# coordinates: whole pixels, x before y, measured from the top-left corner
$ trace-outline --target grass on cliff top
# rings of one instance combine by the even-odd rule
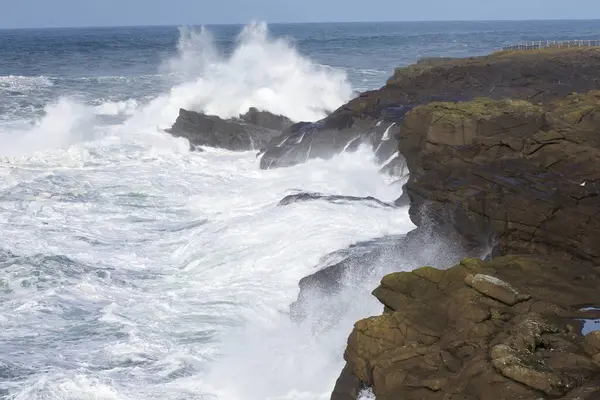
[[[600,117],[600,90],[595,90],[585,93],[575,93],[563,99],[558,100],[550,104],[552,118],[558,118],[570,124],[576,124],[582,129],[591,122],[592,128],[597,126],[596,122]]]
[[[416,63],[403,67],[399,67],[394,70],[394,74],[388,79],[387,84],[399,83],[403,79],[410,79],[438,67],[447,68],[458,66],[471,65],[485,65],[497,62],[510,62],[522,60],[549,59],[553,59],[559,57],[571,58],[593,54],[600,54],[600,47],[571,47],[569,48],[548,48],[532,50],[501,50],[487,55],[462,58],[429,57],[418,60]]]
[[[600,46],[586,46],[584,47],[561,47],[547,48],[528,50],[502,50],[491,53],[490,55],[484,57],[521,56],[551,55],[571,55],[577,53],[596,52],[600,51]]]
[[[511,99],[495,100],[487,98],[478,98],[467,102],[433,102],[415,108],[412,112],[419,112],[430,113],[434,119],[442,118],[446,121],[455,121],[464,120],[466,117],[471,118],[481,118],[485,119],[504,114],[526,114],[531,113],[538,114],[542,114],[542,108],[524,100]]]

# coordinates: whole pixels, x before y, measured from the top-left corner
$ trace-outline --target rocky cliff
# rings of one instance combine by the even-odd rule
[[[400,118],[387,120],[397,125],[398,148],[411,173],[399,204],[407,204],[417,229],[395,245],[406,249],[421,249],[430,245],[433,231],[437,238],[452,243],[453,254],[440,265],[385,276],[373,293],[383,305],[383,315],[359,321],[350,335],[345,355],[346,364],[331,398],[337,400],[356,399],[361,388],[370,387],[378,399],[600,399],[599,333],[582,333],[582,319],[600,317],[594,309],[600,306],[600,101],[598,64],[600,51],[595,49],[498,54],[463,60],[429,60],[397,71],[383,89],[365,94],[330,116],[373,122],[382,117],[386,107],[413,104]],[[341,262],[302,280],[299,301],[292,309],[297,313],[308,288],[335,286],[346,268],[369,273],[370,266],[366,257],[362,263]],[[487,260],[469,259],[450,267],[460,256],[484,254],[489,250]],[[441,92],[444,99],[457,96],[470,101],[431,101]]]
[[[416,106],[435,101],[466,101],[481,97],[496,99],[510,98],[526,100],[535,104],[565,97],[573,92],[582,92],[600,88],[600,49],[594,48],[579,49],[556,49],[534,52],[501,52],[486,56],[463,59],[426,59],[405,68],[398,68],[382,89],[363,93],[334,112],[322,121],[300,125],[268,144],[261,160],[261,168],[270,168],[291,165],[317,157],[329,157],[344,150],[349,150],[361,143],[366,143],[376,149],[378,161],[383,164],[390,161],[397,148],[402,122],[406,114]]]

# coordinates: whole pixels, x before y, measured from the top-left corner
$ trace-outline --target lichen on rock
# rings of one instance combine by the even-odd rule
[[[476,399],[534,399],[550,396],[554,398],[576,398],[566,396],[595,393],[600,383],[600,368],[593,357],[600,352],[600,337],[593,333],[584,338],[568,327],[576,322],[577,306],[597,297],[597,289],[600,277],[585,282],[569,283],[565,276],[584,271],[585,265],[564,261],[559,270],[554,259],[542,256],[508,256],[495,259],[491,262],[467,260],[447,270],[437,270],[432,267],[423,267],[411,272],[400,272],[385,276],[374,294],[390,311],[381,316],[369,318],[358,322],[349,338],[345,356],[348,370],[363,383],[373,389],[377,399],[430,400],[443,400],[454,394]],[[544,288],[563,281],[563,296],[554,296]],[[565,310],[562,318],[556,315],[556,308]],[[336,399],[345,399],[338,389]]]

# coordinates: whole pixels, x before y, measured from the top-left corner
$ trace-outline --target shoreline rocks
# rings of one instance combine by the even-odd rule
[[[583,264],[541,256],[506,256],[487,262],[476,259],[468,259],[445,271],[426,266],[410,272],[393,273],[384,277],[373,293],[385,307],[383,315],[359,321],[350,336],[345,354],[347,365],[332,398],[336,400],[355,399],[350,377],[356,377],[362,386],[372,387],[378,399],[432,400],[443,399],[492,399],[499,400],[553,398],[589,398],[600,393],[600,364],[596,361],[598,334],[592,333],[583,338],[581,334],[581,323],[578,319],[579,305],[598,302],[597,288],[600,281],[600,270],[593,271]],[[571,273],[584,274],[585,282],[571,280]]]
[[[409,273],[387,273],[373,293],[383,305],[383,315],[359,321],[350,335],[344,359],[348,361],[332,394],[334,400],[356,399],[361,388],[370,387],[378,399],[468,400],[483,399],[600,399],[600,357],[597,353],[597,332],[582,336],[583,307],[600,307],[600,151],[600,48],[526,52],[505,52],[465,59],[427,60],[397,71],[383,88],[360,95],[322,121],[346,121],[341,130],[357,126],[372,126],[384,118],[397,129],[398,154],[411,173],[397,206],[409,205],[410,217],[418,228],[395,243],[364,256],[334,264],[302,280],[299,298],[291,310],[297,312],[313,290],[331,295],[344,286],[348,276],[363,277],[383,272],[375,265],[380,254],[398,254],[398,261],[443,268],[424,267]],[[400,106],[409,108],[396,120],[391,111]],[[431,246],[439,241],[449,244],[442,254]],[[452,267],[460,259],[474,256],[488,260],[468,259]]]
[[[314,158],[328,158],[361,143],[369,144],[374,150],[383,148],[390,149],[377,157],[381,165],[394,154],[401,132],[401,128],[405,115],[415,107],[433,102],[465,102],[481,97],[493,99],[521,99],[538,104],[562,98],[574,92],[583,92],[600,88],[598,73],[600,69],[600,48],[584,48],[534,52],[503,52],[463,59],[445,58],[435,58],[425,59],[407,67],[397,69],[382,89],[366,91],[339,108],[323,120],[298,126],[267,145],[261,160],[261,168],[265,169],[293,165]]]
[[[287,118],[252,108],[245,114],[241,115],[237,118],[225,120],[217,116],[207,115],[202,113],[180,109],[178,117],[173,126],[167,132],[177,137],[183,137],[189,140],[192,149],[201,146],[216,147],[234,151],[258,150],[265,146],[269,141],[278,136],[293,123]]]

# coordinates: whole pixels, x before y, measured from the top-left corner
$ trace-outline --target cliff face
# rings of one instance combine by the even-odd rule
[[[429,99],[436,90],[475,97],[485,93],[489,96],[462,102],[424,102],[399,119],[399,149],[411,173],[401,202],[409,203],[411,219],[419,227],[405,239],[414,247],[427,247],[427,232],[433,231],[454,242],[459,255],[492,246],[491,261],[469,259],[444,271],[427,266],[411,272],[386,275],[373,293],[384,306],[383,315],[359,321],[350,335],[345,355],[347,363],[331,398],[337,400],[356,399],[359,387],[370,386],[378,399],[539,399],[543,398],[600,399],[600,333],[582,334],[582,319],[600,317],[597,311],[583,309],[600,305],[600,91],[596,91],[600,77],[600,71],[587,67],[598,62],[598,49],[520,53],[501,53],[490,56],[463,60],[428,61],[397,71],[384,88],[358,99],[339,112],[350,112],[362,101],[363,109],[378,114],[366,105],[386,106],[395,102]],[[308,280],[320,282],[319,272]],[[332,276],[332,269],[325,272],[327,280]],[[405,89],[408,85],[415,90],[409,94]]]
[[[426,215],[438,225],[449,224],[474,245],[486,243],[492,238],[495,243],[495,254],[521,253],[552,254],[599,264],[600,204],[600,92],[589,92],[539,106],[524,101],[506,100],[500,101],[480,100],[464,103],[433,103],[416,109],[408,115],[402,128],[400,151],[405,155],[411,175],[405,189],[411,201],[411,217],[418,226],[421,222],[421,216]]]

